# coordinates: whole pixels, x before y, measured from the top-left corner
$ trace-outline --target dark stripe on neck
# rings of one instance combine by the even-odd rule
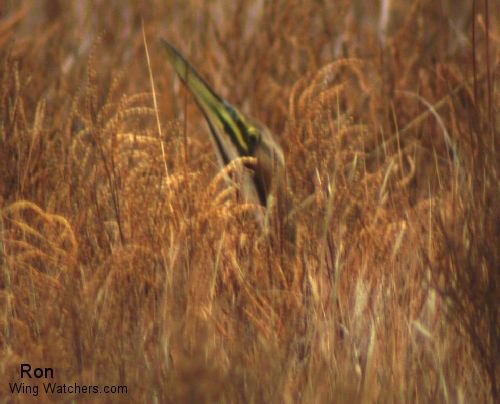
[[[232,143],[236,146],[240,156],[247,156],[251,155],[248,151],[241,147],[238,137],[234,132],[230,124],[226,120],[224,116],[218,111],[216,111],[219,118],[223,124],[225,132],[231,137]],[[246,127],[242,123],[240,119],[234,109],[227,101],[223,100],[222,104],[224,108],[228,111],[231,117],[236,124],[242,135],[243,140],[248,143],[248,138],[248,133]],[[247,143],[247,149],[248,145]]]
[[[224,165],[228,165],[231,160],[223,145],[221,140],[218,135],[216,130],[207,115],[203,109],[204,108],[200,108],[209,126],[210,130],[211,131],[217,147],[219,154],[223,161]]]

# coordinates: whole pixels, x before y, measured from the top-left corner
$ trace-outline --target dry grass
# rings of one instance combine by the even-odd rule
[[[361,1],[327,1],[223,2],[67,2],[48,1],[5,1],[0,16],[0,396],[24,402],[30,395],[10,395],[8,381],[19,381],[19,363],[55,368],[57,383],[128,385],[128,395],[84,396],[39,394],[37,400],[66,399],[148,402],[498,402],[500,217],[499,160],[499,16],[495,2],[474,2],[474,12],[467,1],[382,1],[363,7]],[[241,170],[241,161],[219,170],[203,118],[168,66],[156,39],[161,35],[175,43],[224,96],[271,127],[286,152],[287,176],[294,192],[296,239],[293,248],[260,228],[255,218],[261,207],[239,204],[237,186],[223,180]],[[155,86],[158,110],[154,108],[149,69]],[[141,19],[144,23],[150,63],[146,59]]]

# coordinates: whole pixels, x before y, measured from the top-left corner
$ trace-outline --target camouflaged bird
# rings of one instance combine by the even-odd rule
[[[256,164],[250,167],[253,171],[249,184],[243,191],[247,200],[252,200],[252,194],[256,194],[261,205],[267,208],[277,206],[283,215],[288,213],[287,190],[285,178],[285,168],[283,150],[275,140],[271,132],[266,126],[254,119],[242,113],[214,91],[211,87],[180,53],[177,49],[165,40],[161,39],[169,60],[178,75],[192,93],[208,124],[217,153],[222,164],[226,165],[236,158],[248,156],[256,158]],[[276,197],[278,203],[273,202]]]

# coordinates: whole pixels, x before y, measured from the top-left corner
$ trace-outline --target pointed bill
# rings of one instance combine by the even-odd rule
[[[249,154],[249,148],[248,135],[244,123],[244,117],[236,111],[233,107],[217,94],[199,74],[175,48],[165,40],[161,39],[169,60],[179,76],[189,89],[194,96],[197,103],[199,105],[207,120],[214,138],[218,152],[223,164],[227,164],[235,158]]]

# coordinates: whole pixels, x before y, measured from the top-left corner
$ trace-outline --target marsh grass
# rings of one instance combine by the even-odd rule
[[[217,2],[117,3],[8,2],[0,15],[0,357],[1,395],[21,402],[30,396],[10,396],[7,383],[19,379],[19,363],[55,367],[57,383],[128,385],[127,396],[39,396],[37,400],[66,399],[143,402],[489,402],[498,401],[498,367],[499,164],[498,151],[499,16],[475,3],[473,12],[466,2],[424,2],[381,2],[380,8],[361,7],[361,2],[300,2],[240,3],[230,7]],[[178,45],[221,94],[271,127],[286,152],[287,177],[293,190],[295,243],[292,249],[271,232],[264,232],[255,217],[262,207],[240,203],[237,179],[244,161],[219,169],[202,116],[167,64],[156,40],[161,35]],[[150,55],[147,62],[141,18]]]

